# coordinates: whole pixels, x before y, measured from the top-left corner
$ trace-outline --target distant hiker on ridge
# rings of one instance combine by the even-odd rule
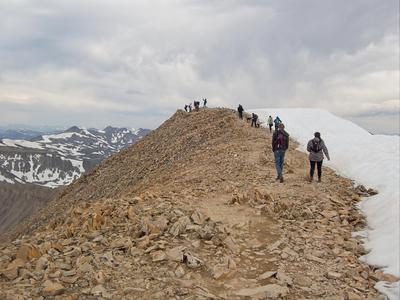
[[[278,117],[280,116],[276,116],[275,120],[274,121],[275,127],[275,131],[278,130],[279,124],[283,123],[282,122],[280,118]]]
[[[257,126],[258,115],[254,113],[252,113],[251,124],[251,126],[252,128],[254,123],[254,127],[258,127]]]
[[[329,162],[330,158],[328,150],[324,142],[321,138],[321,136],[319,132],[315,132],[314,134],[314,138],[309,141],[307,145],[307,151],[311,153],[309,153],[310,167],[310,176],[309,181],[312,182],[314,174],[315,168],[315,164],[317,164],[318,180],[318,182],[321,182],[322,170],[322,165],[324,157],[324,153],[327,158]]]
[[[195,111],[199,111],[200,101],[194,101],[194,107]]]
[[[270,133],[272,132],[273,120],[272,116],[270,116],[269,115],[268,120],[267,122],[269,127]]]
[[[188,111],[188,105],[185,104],[184,108],[187,113]]]
[[[203,106],[204,108],[207,107],[207,99],[205,99],[207,98],[203,99]]]
[[[283,123],[280,123],[278,128],[279,129],[274,132],[272,139],[272,149],[274,153],[276,171],[277,173],[277,180],[280,180],[281,184],[284,180],[283,179],[283,171],[285,152],[288,149],[289,145],[289,135],[284,129],[285,127]]]
[[[244,110],[241,104],[240,103],[237,109],[239,116],[240,119],[243,119],[243,112]]]
[[[189,113],[190,112],[192,112],[192,106],[191,102],[188,106]]]

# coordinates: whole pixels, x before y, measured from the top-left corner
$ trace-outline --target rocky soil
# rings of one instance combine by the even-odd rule
[[[295,150],[297,144],[292,142],[286,158],[284,183],[276,183],[269,132],[261,128],[250,128],[249,124],[237,118],[233,111],[226,109],[207,109],[189,114],[179,111],[161,126],[135,145],[111,157],[63,191],[60,197],[19,228],[6,243],[0,244],[0,299],[159,299],[316,299],[361,299],[378,297],[374,284],[380,279],[395,280],[377,270],[359,262],[358,257],[366,253],[359,238],[352,237],[352,233],[363,229],[366,221],[356,208],[359,198],[376,192],[362,187],[354,188],[353,183],[324,167],[323,183],[307,183],[308,162],[306,155]]]

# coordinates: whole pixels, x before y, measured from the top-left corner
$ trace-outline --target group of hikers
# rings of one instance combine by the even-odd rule
[[[285,153],[289,147],[289,135],[285,130],[285,126],[279,116],[276,116],[274,120],[272,116],[268,116],[267,123],[271,133],[274,125],[274,132],[272,136],[272,150],[274,154],[276,172],[277,176],[276,180],[279,180],[281,183],[284,182],[283,175],[283,170]],[[315,170],[315,165],[317,168],[318,182],[321,182],[322,172],[322,166],[324,158],[324,153],[328,160],[330,160],[329,152],[319,132],[315,132],[313,138],[307,143],[307,150],[309,153],[310,168],[309,173],[309,182],[313,181]],[[251,120],[251,127],[259,127],[258,118],[258,114],[252,113],[251,117],[246,118]],[[244,109],[240,103],[237,109],[240,120],[243,118]]]
[[[200,101],[195,101],[197,100],[193,101],[193,106],[192,108],[192,103],[186,104],[184,106],[185,111],[188,112],[192,112],[193,108],[195,111],[199,111],[200,105]],[[205,98],[203,99],[202,100],[204,109],[206,106],[207,108],[207,102],[208,102],[206,98]]]

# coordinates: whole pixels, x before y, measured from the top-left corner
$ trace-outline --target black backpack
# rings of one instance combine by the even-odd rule
[[[311,148],[312,152],[317,153],[321,151],[322,149],[321,144],[321,140],[319,141],[317,141],[313,139],[312,142],[312,146]]]

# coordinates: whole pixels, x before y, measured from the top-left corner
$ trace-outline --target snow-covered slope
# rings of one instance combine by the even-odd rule
[[[91,129],[84,129],[74,126],[64,132],[57,134],[45,135],[29,140],[16,140],[6,139],[0,140],[0,181],[11,183],[31,183],[51,187],[56,187],[62,185],[67,185],[80,176],[83,172],[99,162],[108,156],[131,144],[140,139],[150,131],[146,129],[133,129],[108,127],[103,130]]]
[[[366,248],[371,251],[361,259],[372,265],[382,267],[385,272],[400,276],[400,251],[399,247],[400,231],[399,179],[400,169],[399,154],[400,136],[372,135],[365,130],[353,123],[338,117],[326,111],[317,109],[275,109],[261,109],[251,110],[260,116],[261,121],[266,122],[269,115],[274,117],[278,115],[282,120],[289,134],[300,143],[300,150],[306,151],[307,142],[312,138],[315,131],[319,131],[330,151],[331,161],[325,164],[338,171],[338,173],[379,191],[378,195],[363,200],[360,207],[367,217],[369,228],[366,234]],[[381,281],[376,287],[381,291],[387,294],[392,299],[399,299],[399,283],[390,285]]]

